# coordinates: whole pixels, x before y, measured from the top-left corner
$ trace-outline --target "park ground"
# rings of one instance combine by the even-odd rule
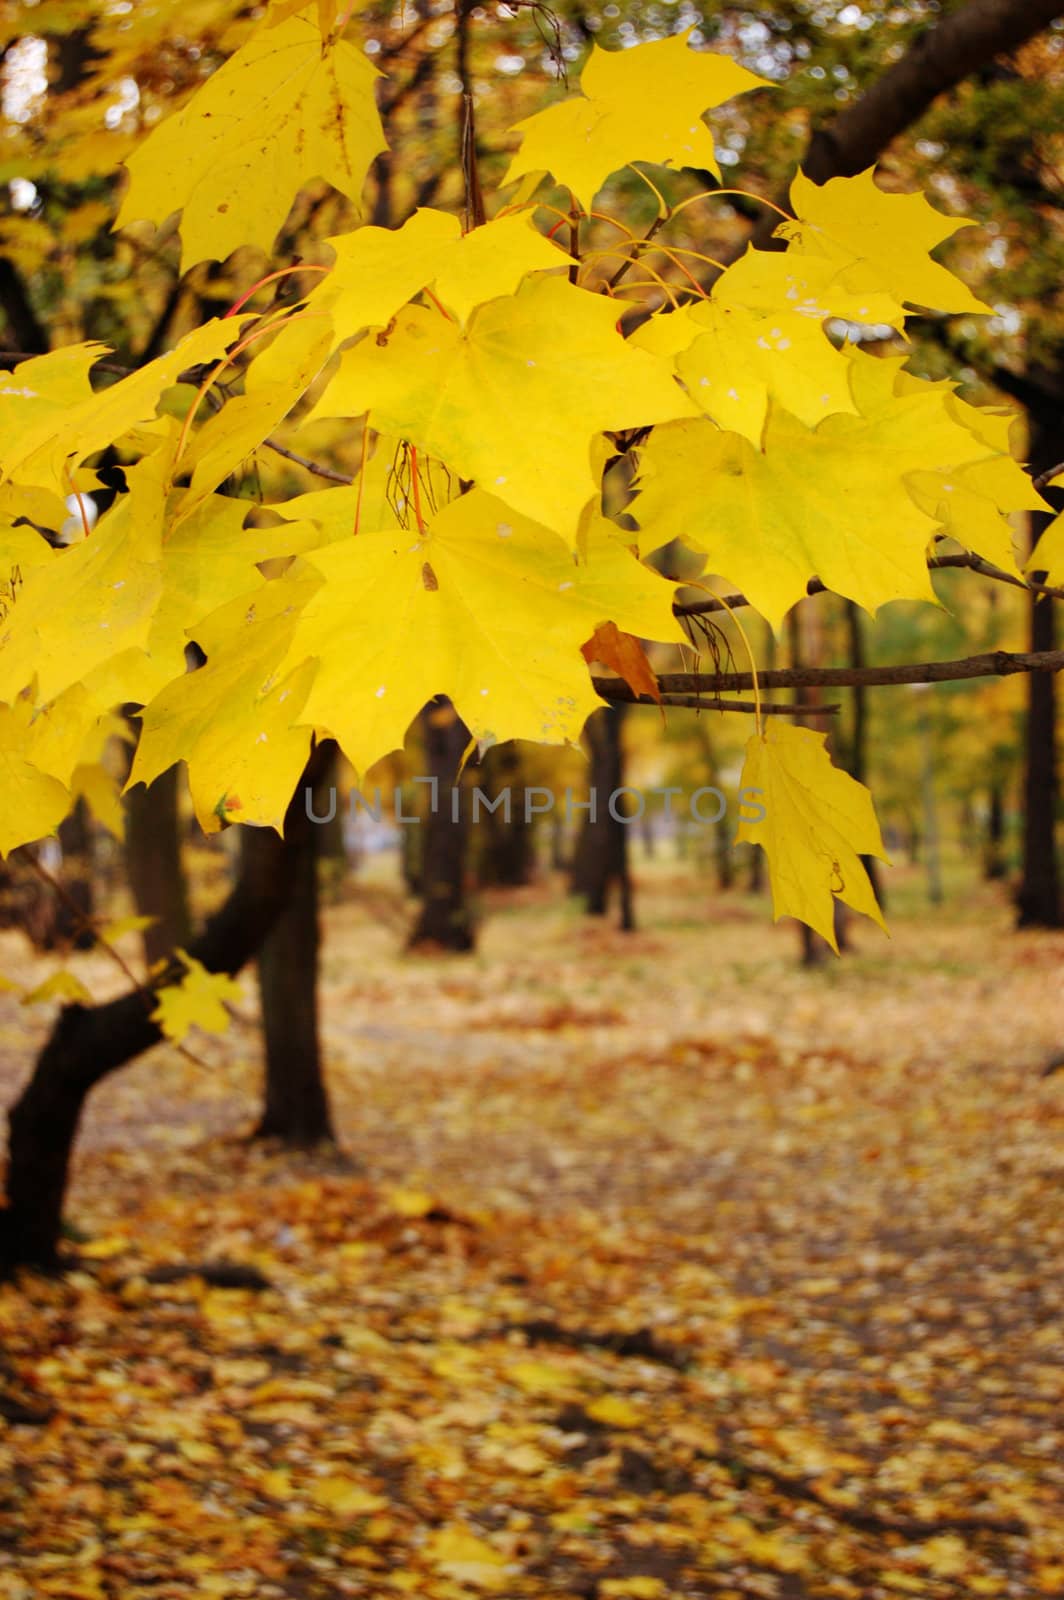
[[[1064,1045],[1064,934],[1013,933],[1003,892],[964,878],[932,913],[913,869],[895,871],[890,942],[866,923],[844,961],[801,972],[794,926],[772,928],[765,904],[656,863],[640,867],[641,931],[625,937],[534,889],[494,899],[475,957],[397,959],[405,910],[385,880],[353,891],[328,911],[322,1031],[343,1155],[283,1152],[247,1143],[260,1089],[252,980],[226,1038],[191,1037],[194,1059],[162,1047],[94,1092],[82,1132],[68,1212],[80,1265],[62,1281],[30,1277],[0,1289],[0,1597],[4,1600],[189,1600],[193,1597],[557,1600],[1064,1596],[1063,1072],[1041,1074]],[[0,1088],[9,1103],[51,1018],[0,994]],[[52,969],[4,934],[0,968],[23,982]],[[70,961],[96,995],[115,991],[108,965],[95,954]]]

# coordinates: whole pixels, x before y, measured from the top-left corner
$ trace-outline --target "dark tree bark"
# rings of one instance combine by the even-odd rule
[[[1017,898],[1018,927],[1059,927],[1063,924],[1060,881],[1055,844],[1055,829],[1058,794],[1056,760],[1056,702],[1054,674],[1048,673],[1032,674],[1027,687],[1027,704],[1022,875]],[[1064,429],[1057,409],[1040,406],[1029,411],[1029,457],[1035,475],[1057,463],[1064,454]],[[1055,649],[1054,602],[1032,596],[1030,603],[1030,636],[1033,649]],[[1030,514],[1030,536],[1033,544],[1049,520],[1045,513]],[[1063,497],[1051,488],[1042,493],[1059,508]]]
[[[447,701],[427,708],[423,719],[428,772],[424,775],[436,780],[436,806],[418,826],[424,830],[421,872],[422,906],[407,945],[408,950],[439,949],[461,953],[472,951],[475,943],[475,923],[468,896],[467,865],[469,850],[468,796],[463,794],[457,777],[470,734]]]
[[[819,654],[819,625],[816,613],[809,613],[808,602],[799,602],[788,615],[788,632],[792,666],[816,665]],[[814,968],[823,965],[832,948],[823,937],[804,922],[799,922],[801,965],[806,968]],[[845,905],[838,897],[834,897],[834,931],[839,954],[847,950],[847,914]],[[795,688],[794,699],[800,703],[816,703],[817,693],[814,689],[812,702],[807,694]],[[801,714],[796,714],[793,721],[800,726],[806,726],[809,720]],[[806,617],[810,622],[810,638],[806,640],[802,624]],[[804,661],[807,643],[812,662]]]
[[[712,851],[718,890],[726,892],[732,888],[734,880],[734,859],[730,834],[732,827],[725,812],[710,825],[713,831]],[[708,784],[719,789],[719,773],[716,755],[706,718],[700,717],[696,721],[696,734],[704,756]],[[757,855],[761,854],[760,848],[755,847]]]
[[[9,1153],[5,1209],[0,1209],[0,1271],[23,1265],[54,1269],[59,1263],[58,1248],[70,1157],[85,1100],[95,1085],[161,1040],[161,1029],[151,1017],[154,990],[180,978],[182,969],[176,966],[156,978],[146,990],[135,990],[97,1007],[74,1004],[64,1007],[23,1091],[9,1113]],[[188,949],[211,972],[237,973],[255,953],[265,935],[283,909],[292,890],[292,850],[271,830],[262,830],[261,848],[244,865],[229,897]],[[290,805],[286,827],[296,823],[304,804],[304,784],[315,780],[319,767],[316,753]]]
[[[0,257],[0,305],[5,317],[10,348],[25,352],[44,353],[49,348],[47,333],[36,313],[21,275],[8,259]]]
[[[318,1024],[319,866],[328,823],[313,821],[305,805],[289,823],[286,832],[292,887],[287,904],[266,935],[257,958],[265,1048],[265,1089],[263,1114],[254,1134],[259,1138],[275,1138],[294,1148],[335,1141],[322,1064]],[[313,790],[313,817],[327,817],[335,801],[335,745],[329,743],[324,781]],[[248,829],[243,836],[242,850],[253,871],[255,854],[270,847],[261,829]]]
[[[628,854],[628,825],[611,812],[609,800],[624,784],[623,720],[626,706],[619,704],[594,711],[584,731],[591,755],[590,788],[595,810],[586,814],[574,853],[570,886],[573,894],[583,897],[588,915],[605,916],[614,885],[618,887],[620,903],[620,926],[623,931],[634,931],[635,925]],[[620,801],[612,809],[623,816]]]
[[[814,132],[803,167],[808,176],[819,184],[836,175],[852,176],[873,164],[885,147],[915,122],[938,96],[948,91],[997,56],[1012,52],[1064,13],[1061,0],[968,0],[918,36],[904,56],[881,75],[857,101],[827,126]]]
[[[95,942],[92,920],[94,908],[94,854],[91,817],[84,799],[79,797],[70,813],[60,824],[56,834],[61,857],[54,875],[62,891],[58,895],[40,880],[31,901],[32,913],[24,926],[37,948],[47,951],[66,948],[88,950]],[[42,847],[36,846],[26,852],[38,857]]]
[[[1005,846],[1005,804],[1004,787],[1000,779],[995,779],[989,787],[987,822],[984,855],[984,878],[991,881],[1003,879],[1007,874]]]
[[[503,887],[521,887],[531,882],[534,875],[535,860],[532,824],[526,813],[520,754],[513,741],[489,750],[475,774],[477,786],[490,802],[496,803],[496,809],[481,808],[476,839],[477,880],[482,886]]]
[[[868,785],[868,698],[866,686],[857,683],[851,690],[852,717],[848,769],[855,781]],[[865,667],[864,629],[860,609],[852,600],[846,600],[845,609],[851,666],[859,668]],[[879,904],[885,908],[886,902],[877,859],[869,855],[862,855],[861,860]]]
[[[178,797],[178,767],[174,765],[148,786],[137,784],[126,796],[126,822],[125,855],[127,875],[137,912],[157,919],[143,931],[143,950],[149,968],[189,942],[191,924],[181,851],[181,833]]]
[[[801,167],[815,183],[822,184],[835,176],[852,176],[873,165],[892,141],[912,126],[941,94],[945,93],[998,56],[1015,50],[1064,13],[1061,0],[967,0],[920,34],[902,57],[873,83],[855,102],[831,122],[813,131]],[[770,247],[779,217],[763,210],[749,241],[758,248]]]

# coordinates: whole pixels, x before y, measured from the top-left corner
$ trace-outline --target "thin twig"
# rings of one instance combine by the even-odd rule
[[[311,473],[326,480],[351,487],[356,481],[354,477],[338,471],[304,456],[290,449],[271,438],[266,438],[262,443],[278,454],[300,466]]]
[[[1057,477],[1064,475],[1064,462],[1061,462],[1041,473],[1033,479],[1033,485],[1039,492],[1046,487]]]
[[[93,920],[77,903],[62,884],[29,852],[23,858],[37,876],[51,889],[75,920],[75,924],[92,935],[94,943],[104,950],[143,999],[149,1013],[158,1000],[158,995],[153,985],[141,981],[115,947],[105,939]],[[170,1040],[171,1044],[187,1059],[198,1067],[206,1069],[207,1064],[182,1042]],[[169,971],[161,976],[169,977]]]

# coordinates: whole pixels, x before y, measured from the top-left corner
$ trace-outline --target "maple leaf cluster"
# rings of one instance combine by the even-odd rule
[[[1009,450],[1009,421],[826,332],[873,322],[902,330],[910,307],[979,313],[988,309],[928,253],[959,227],[917,194],[885,195],[868,172],[819,187],[797,175],[779,252],[750,251],[682,306],[673,293],[641,313],[582,274],[583,264],[537,225],[536,185],[549,174],[587,211],[608,176],[635,161],[718,171],[704,112],[763,80],[680,35],[616,53],[594,49],[578,94],[524,121],[505,185],[521,185],[490,221],[464,232],[455,217],[423,208],[397,230],[363,226],[331,240],[334,264],[293,308],[212,320],[138,372],[98,389],[89,380],[103,347],[83,343],[18,365],[0,392],[0,574],[18,569],[19,589],[0,617],[0,851],[52,831],[84,786],[117,705],[144,707],[131,785],[186,761],[196,813],[207,832],[234,821],[279,828],[315,737],[335,737],[360,777],[402,743],[421,706],[445,693],[481,747],[512,738],[574,743],[598,697],[583,648],[606,628],[672,646],[686,639],[673,610],[676,586],[641,558],[678,539],[778,627],[813,577],[872,612],[891,599],[935,601],[926,566],[930,541],[945,534],[1018,577],[1007,516],[1043,504]],[[312,7],[277,4],[225,65],[134,151],[118,225],[181,213],[182,266],[273,241],[296,192],[321,177],[355,199],[383,142],[369,61],[340,35],[336,5]],[[868,792],[832,766],[820,734],[757,722],[741,782],[767,795],[767,824],[743,827],[768,853],[776,913],[801,916],[831,940],[835,897],[879,918],[860,854],[885,854]],[[336,418],[362,442],[356,482],[276,503],[274,527],[246,527],[249,505],[223,488],[310,391],[306,426]],[[59,551],[35,529],[59,529],[69,495],[92,491],[92,458],[108,445],[122,455],[128,488],[88,536]],[[604,471],[621,454],[631,467],[626,526],[602,513]],[[181,421],[161,400],[190,374],[199,386]],[[1049,533],[1040,564],[1057,564],[1060,527]],[[207,664],[188,674],[183,651],[193,639]],[[629,229],[619,276],[640,254]]]

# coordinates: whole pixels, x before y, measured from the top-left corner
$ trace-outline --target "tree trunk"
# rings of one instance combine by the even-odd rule
[[[149,787],[138,783],[125,797],[126,813],[125,853],[127,874],[137,912],[157,919],[143,931],[143,950],[149,968],[189,942],[191,922],[182,863],[178,791],[179,770],[176,764],[158,777]]]
[[[36,942],[42,950],[69,948],[88,951],[95,942],[92,921],[95,903],[94,884],[94,855],[91,817],[84,798],[79,797],[71,811],[58,826],[59,863],[53,874],[62,891],[61,896],[49,891],[39,909]],[[47,840],[37,850],[46,850]]]
[[[1060,927],[1062,923],[1060,884],[1055,847],[1055,828],[1057,803],[1055,678],[1050,672],[1030,674],[1027,689],[1027,704],[1022,876],[1017,898],[1018,926]],[[1064,456],[1064,434],[1057,409],[1032,408],[1029,414],[1030,437],[1029,454],[1032,472],[1047,470]],[[1055,649],[1054,601],[1030,597],[1030,649],[1034,650]],[[1030,514],[1030,535],[1033,546],[1050,518],[1043,513]],[[1043,493],[1059,510],[1061,501],[1060,492],[1050,489]]]
[[[421,910],[407,945],[408,950],[439,949],[465,953],[475,948],[475,925],[468,899],[466,876],[469,838],[469,819],[458,777],[461,760],[469,742],[469,733],[448,702],[429,707],[424,715],[425,741],[429,777],[435,779],[435,805],[421,826],[424,830]]]
[[[607,913],[612,887],[618,885],[620,900],[620,926],[623,931],[633,931],[635,926],[628,855],[628,824],[618,819],[624,815],[620,801],[611,806],[610,800],[624,784],[623,719],[628,707],[618,704],[593,712],[584,731],[591,753],[590,796],[594,809],[587,812],[575,849],[571,877],[571,892],[584,898],[587,914],[601,916]]]
[[[792,666],[819,665],[820,639],[818,614],[810,611],[808,602],[799,602],[788,615],[788,632]],[[805,968],[814,968],[823,965],[832,949],[827,940],[801,920],[798,924],[800,940],[800,963]],[[834,930],[839,953],[845,952],[847,946],[846,908],[838,897],[834,897]],[[794,699],[800,702],[815,703],[819,697],[819,690],[805,691],[795,688]],[[800,713],[793,719],[797,725],[806,725],[806,719]]]
[[[311,820],[305,805],[286,829],[292,886],[287,904],[263,940],[257,962],[265,1047],[265,1090],[263,1114],[255,1131],[256,1138],[275,1138],[296,1149],[335,1140],[322,1066],[318,1026],[319,866],[328,823]],[[327,818],[332,809],[339,811],[334,784],[336,747],[332,743],[322,751],[329,768],[313,793],[313,817]],[[242,856],[254,872],[256,854],[271,847],[260,829],[247,829],[242,838]]]
[[[943,895],[933,743],[926,700],[922,709],[920,728],[921,758],[921,787],[923,811],[923,834],[929,898],[931,905],[938,906],[943,902]],[[922,686],[927,693],[929,686]]]
[[[986,880],[999,880],[1007,876],[1007,867],[1005,845],[1005,801],[1003,784],[1000,779],[995,779],[989,787],[983,875]]]
[[[477,785],[495,806],[493,810],[483,807],[479,816],[479,828],[476,839],[477,879],[482,886],[521,887],[533,881],[535,863],[532,824],[526,813],[520,754],[514,742],[510,741],[488,751],[477,773]]]
[[[163,1033],[151,1016],[154,989],[180,978],[182,969],[174,967],[157,977],[146,990],[135,990],[94,1008],[75,1003],[63,1008],[23,1091],[9,1113],[9,1152],[5,1209],[0,1209],[0,1272],[24,1264],[47,1269],[59,1266],[58,1247],[71,1153],[85,1100],[95,1084],[160,1041]],[[189,953],[211,972],[237,973],[251,957],[288,900],[292,885],[293,849],[270,830],[261,830],[263,837],[253,862],[246,861],[227,900],[189,947]],[[289,808],[287,826],[295,825],[304,806],[304,785],[315,780],[320,766],[315,752]]]
[[[852,688],[850,694],[852,713],[849,772],[855,780],[867,786],[868,714],[868,695],[866,686],[859,684]],[[857,668],[865,667],[864,629],[860,609],[853,600],[846,600],[845,605],[850,664]],[[863,854],[860,859],[865,869],[878,903],[885,909],[886,902],[877,857]]]

